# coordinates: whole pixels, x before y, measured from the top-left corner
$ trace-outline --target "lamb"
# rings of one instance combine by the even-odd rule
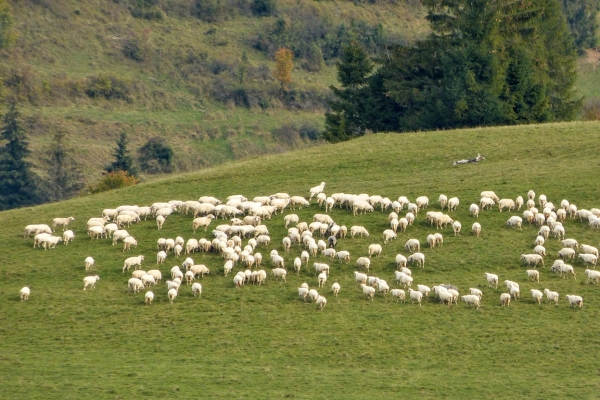
[[[478,309],[480,305],[480,297],[476,295],[471,294],[469,295],[465,295],[461,297],[461,300],[465,302],[468,306],[470,309],[471,305],[474,305]]]
[[[146,305],[150,305],[152,302],[154,298],[154,295],[152,291],[149,291],[145,293],[145,303]]]
[[[420,307],[423,295],[421,292],[414,290],[409,288],[409,296],[411,299],[411,303],[414,303],[416,300]]]
[[[326,184],[325,182],[321,182],[321,184],[317,186],[310,188],[309,192],[310,194],[309,201],[311,200],[313,196],[317,195],[323,192],[324,188]]]
[[[168,291],[167,295],[170,303],[172,304],[174,300],[177,296],[178,295],[178,291],[177,290],[173,288]]]
[[[406,243],[404,247],[406,250],[412,253],[413,253],[416,251],[420,251],[420,243],[418,239],[409,239]]]
[[[538,305],[542,305],[541,304],[543,297],[543,293],[540,291],[536,289],[530,289],[530,291],[534,300],[534,301],[538,302]]]
[[[370,246],[369,244],[368,250],[369,258],[371,258],[373,256],[380,256],[382,252],[382,246],[378,244],[371,244]]]
[[[586,266],[586,268],[588,263],[592,264],[595,267],[597,263],[597,256],[593,254],[581,253],[578,256],[578,258],[582,259],[583,263],[584,262]]]
[[[131,249],[131,246],[133,246],[137,247],[138,243],[137,243],[136,239],[131,236],[129,236],[123,240],[124,245],[123,252]]]
[[[393,289],[389,292],[391,293],[392,297],[398,299],[395,301],[399,302],[401,300],[404,304],[405,300],[405,291],[401,289]]]
[[[335,282],[332,286],[332,291],[335,297],[337,297],[341,288],[342,287],[338,284],[340,283]]]
[[[492,286],[497,289],[499,277],[495,274],[489,273],[485,273],[486,279],[488,283],[488,287],[492,287]]]
[[[583,299],[581,296],[573,295],[566,295],[565,298],[569,301],[570,307],[578,306],[580,308],[584,307],[583,306]]]
[[[533,281],[539,282],[539,271],[537,270],[528,270],[526,271],[528,278],[529,279],[530,279]]]
[[[21,288],[20,293],[20,297],[21,301],[27,301],[29,298],[30,292],[31,292],[29,287],[25,286],[26,287]]]
[[[356,267],[359,268],[365,268],[369,273],[370,263],[371,262],[370,258],[366,257],[361,257],[357,259],[356,263]]]
[[[587,280],[588,284],[590,281],[598,283],[600,280],[600,271],[591,270],[586,268],[585,273],[588,279]]]
[[[597,258],[599,255],[599,253],[597,248],[589,245],[583,244],[581,244],[580,249],[580,253],[587,254],[592,254],[596,256]]]
[[[362,290],[363,290],[363,294],[367,299],[369,298],[373,301],[374,296],[376,291],[373,287],[365,285],[366,284],[361,284]]]
[[[83,290],[87,290],[85,289],[89,286],[91,288],[95,288],[95,283],[100,279],[98,275],[94,275],[96,276],[88,276],[83,279],[84,286]]]
[[[350,231],[351,233],[351,237],[354,238],[358,233],[362,239],[363,235],[366,237],[369,237],[369,234],[366,228],[362,226],[352,226]]]
[[[461,225],[462,224],[458,221],[454,221],[452,225],[453,231],[455,236],[460,235]]]
[[[85,270],[87,271],[91,269],[95,263],[95,261],[91,256],[89,256],[84,259],[85,264]]]
[[[67,230],[63,232],[62,240],[64,244],[65,245],[74,240],[75,236],[74,232],[71,230]]]
[[[453,197],[448,200],[448,211],[456,211],[457,207],[459,204],[459,200],[457,197]]]
[[[501,213],[504,209],[508,209],[508,211],[512,211],[516,207],[515,202],[511,199],[502,199],[497,202],[499,210]]]
[[[522,230],[522,218],[518,216],[512,216],[507,220],[506,225],[512,227],[513,229],[515,228],[519,228],[519,230]]]
[[[470,215],[476,218],[478,218],[479,212],[479,206],[476,204],[471,204],[469,208]]]
[[[411,263],[412,264],[417,264],[420,268],[424,268],[425,256],[425,255],[419,252],[416,252],[408,257],[407,262]]]
[[[384,244],[387,244],[388,241],[392,240],[397,238],[397,235],[393,230],[389,229],[385,229],[383,233]]]
[[[144,259],[144,255],[139,255],[139,256],[127,258],[124,263],[123,272],[123,274],[125,270],[130,270],[128,269],[132,266],[139,266],[141,269],[141,264]]]
[[[558,293],[554,291],[550,291],[548,288],[544,289],[544,292],[546,295],[548,302],[553,302],[556,304],[554,305],[558,305],[559,297],[559,293]]]
[[[502,293],[500,296],[500,301],[502,306],[507,306],[507,308],[510,304],[511,299],[511,295],[508,293]]]
[[[365,274],[355,271],[354,273],[356,282],[360,284],[366,284],[368,276]]]
[[[70,223],[72,221],[76,218],[72,217],[68,217],[66,218],[55,218],[54,217],[52,226],[54,232],[56,227],[62,227],[64,232],[66,228]]]
[[[286,282],[286,276],[287,272],[285,269],[281,268],[274,268],[276,269],[272,269],[271,271],[275,278],[279,278],[283,279],[284,282]]]
[[[544,262],[542,256],[538,254],[521,254],[520,258],[527,266],[534,265],[534,267],[538,265],[540,262],[544,267]]]
[[[481,230],[482,229],[480,224],[477,222],[475,222],[472,226],[472,230],[475,236],[478,237],[480,236]]]

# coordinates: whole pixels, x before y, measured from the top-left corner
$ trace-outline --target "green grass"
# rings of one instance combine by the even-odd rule
[[[576,261],[577,280],[563,279],[541,268],[541,283],[529,283],[518,255],[532,251],[537,228],[524,225],[522,233],[504,226],[512,212],[484,211],[477,220],[483,225],[482,237],[476,239],[470,232],[469,204],[478,200],[481,190],[495,190],[500,197],[525,196],[530,188],[557,204],[565,198],[585,209],[599,206],[600,188],[597,184],[597,123],[570,123],[424,133],[370,135],[350,142],[251,159],[102,194],[41,206],[0,213],[0,239],[6,248],[0,255],[0,392],[3,398],[131,398],[135,396],[175,398],[259,398],[288,397],[375,398],[392,397],[507,398],[524,397],[595,398],[598,390],[597,353],[600,306],[599,287],[585,284],[582,264]],[[152,289],[156,296],[153,306],[143,306],[143,294],[128,293],[121,263],[129,255],[145,254],[144,269],[154,268],[157,237],[210,237],[202,231],[192,236],[190,215],[170,215],[161,233],[150,220],[128,229],[141,245],[127,255],[107,240],[91,241],[85,234],[85,221],[106,208],[124,204],[148,205],[155,201],[196,199],[202,195],[226,196],[241,193],[250,198],[282,191],[306,196],[310,187],[327,181],[326,192],[367,193],[391,197],[428,195],[431,210],[439,210],[436,200],[440,193],[461,198],[454,219],[462,221],[463,235],[456,237],[444,228],[444,246],[433,250],[423,246],[425,269],[412,268],[415,284],[453,283],[464,293],[474,286],[485,292],[480,310],[470,309],[463,304],[450,307],[428,300],[420,307],[377,296],[373,302],[365,300],[353,279],[353,265],[334,263],[324,294],[329,302],[324,311],[297,299],[296,290],[302,281],[316,287],[316,277],[310,267],[288,277],[287,283],[276,282],[270,273],[265,286],[233,289],[232,278],[222,276],[223,259],[213,254],[196,254],[192,257],[212,270],[202,283],[205,290],[198,300],[184,284],[174,304],[168,304],[164,282]],[[22,239],[22,229],[29,223],[50,223],[53,217],[74,215],[75,243],[47,251],[31,248],[32,239]],[[336,208],[330,214],[341,225],[366,225],[371,237],[340,240],[338,250],[350,250],[352,261],[365,254],[369,243],[382,243],[381,232],[387,228],[387,211],[353,217],[349,211]],[[382,257],[373,259],[371,273],[397,287],[393,279],[394,258],[409,237],[424,239],[432,230],[420,213],[414,225],[385,247]],[[505,288],[487,289],[484,271],[521,283],[522,299],[503,309],[497,300]],[[598,247],[599,233],[570,218],[565,224],[567,236]],[[95,290],[82,291],[83,259],[93,255],[100,279]],[[266,257],[273,247],[282,253],[283,215],[267,221],[273,245],[258,250]],[[532,304],[529,288],[557,290],[562,297],[559,306]],[[453,167],[451,161],[476,155],[479,151],[487,157],[483,163]],[[581,294],[586,301],[583,310],[569,308],[564,299],[565,294]],[[547,240],[548,266],[561,246],[555,238]],[[314,204],[296,212],[304,222],[321,210]],[[20,302],[17,293],[24,284],[33,288],[29,302]],[[288,269],[301,250],[296,246],[285,256]],[[329,288],[336,280],[343,286],[339,298],[333,298]],[[164,275],[178,262],[171,255],[161,268]]]

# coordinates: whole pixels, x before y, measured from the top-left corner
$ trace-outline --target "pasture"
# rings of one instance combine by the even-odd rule
[[[468,209],[483,190],[494,190],[500,198],[526,197],[528,189],[547,196],[557,207],[564,198],[582,208],[600,207],[598,176],[598,122],[491,128],[426,133],[370,135],[350,142],[247,160],[123,189],[53,204],[0,213],[0,311],[0,393],[2,397],[49,398],[263,398],[282,397],[381,398],[385,396],[472,398],[557,397],[595,398],[600,384],[597,358],[600,305],[600,287],[586,283],[583,262],[572,262],[578,279],[564,279],[548,270],[562,244],[551,236],[546,243],[546,268],[540,268],[540,283],[529,282],[518,256],[532,252],[538,228],[524,223],[522,232],[505,226],[507,218],[523,213],[486,210],[476,219],[483,227],[481,238],[473,237]],[[349,250],[352,262],[344,264],[317,256],[296,276],[291,264],[303,249],[296,244],[284,255],[288,272],[287,283],[276,281],[270,273],[269,252],[276,248],[283,255],[283,215],[293,212],[309,223],[321,210],[313,200],[310,207],[280,214],[265,222],[272,238],[271,246],[256,248],[264,256],[263,267],[269,274],[265,285],[234,288],[231,275],[223,277],[223,260],[216,254],[193,253],[195,263],[208,265],[211,273],[202,279],[202,298],[195,298],[184,282],[173,305],[167,301],[165,277],[172,266],[182,263],[171,254],[160,267],[164,281],[151,289],[156,294],[152,306],[144,306],[144,292],[133,294],[126,289],[130,274],[121,272],[124,258],[144,254],[143,270],[154,269],[157,238],[212,238],[209,231],[223,220],[213,221],[207,232],[192,233],[192,215],[169,215],[161,232],[152,219],[128,228],[140,245],[127,253],[107,239],[91,240],[84,231],[87,218],[100,216],[103,209],[125,204],[149,205],[156,201],[195,200],[204,194],[222,198],[239,193],[249,198],[281,192],[308,197],[308,189],[325,180],[325,193],[379,194],[390,198],[428,196],[431,204],[425,211],[439,211],[438,194],[461,199],[457,211],[449,214],[462,223],[462,235],[454,237],[450,227],[439,230],[444,236],[443,247],[428,249],[425,236],[436,231],[426,223],[424,211],[399,238],[383,246],[383,255],[372,259],[370,274],[386,280],[394,289],[394,259],[409,238],[419,239],[426,258],[424,270],[410,265],[415,283],[431,286],[443,283],[455,284],[463,296],[471,286],[484,291],[480,309],[468,308],[464,303],[448,306],[426,298],[421,307],[377,294],[373,302],[365,299],[353,276],[355,259],[366,254],[369,243],[382,243],[390,210],[357,215],[336,206],[330,214],[339,225],[364,225],[370,237],[338,240],[337,250]],[[22,238],[24,226],[73,215],[74,243],[51,250],[32,248],[33,239]],[[317,287],[317,277],[311,266],[314,261],[330,263],[331,271],[325,290],[319,289],[329,302],[323,311],[297,297],[297,289],[302,282]],[[600,232],[574,219],[566,219],[566,237],[598,247]],[[522,298],[503,308],[498,301],[506,278],[520,283]],[[548,288],[561,294],[559,305],[535,304],[529,293],[530,288]],[[584,309],[570,308],[564,296],[573,293],[584,297]],[[481,163],[453,166],[452,161],[475,156],[479,152],[487,158]],[[82,291],[84,276],[99,274],[95,289]],[[488,288],[484,272],[499,274],[499,289]],[[30,300],[21,303],[18,290],[27,284],[31,289]],[[85,272],[83,260],[90,255],[97,261],[92,273]],[[339,282],[342,290],[337,298],[331,295],[331,283]]]

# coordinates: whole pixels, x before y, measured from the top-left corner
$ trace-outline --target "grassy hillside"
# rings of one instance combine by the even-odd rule
[[[583,263],[574,261],[578,279],[564,279],[548,271],[561,242],[551,238],[545,243],[548,255],[539,283],[528,282],[518,255],[531,252],[538,228],[525,224],[521,232],[504,226],[512,212],[484,211],[478,219],[484,228],[480,239],[470,233],[469,203],[478,201],[481,190],[494,190],[501,197],[525,196],[530,188],[557,204],[565,198],[583,208],[599,207],[600,188],[596,184],[598,122],[403,134],[370,135],[347,143],[252,159],[111,192],[58,203],[0,213],[0,237],[6,249],[0,256],[0,393],[29,398],[234,397],[318,397],[349,398],[403,396],[466,398],[554,397],[593,398],[597,391],[596,352],[600,296],[597,286],[585,284]],[[144,269],[153,269],[158,237],[211,237],[208,232],[191,233],[192,216],[176,214],[168,217],[163,231],[157,231],[153,220],[130,227],[140,246],[126,254],[106,240],[90,240],[85,234],[85,221],[105,208],[125,204],[148,205],[155,201],[196,199],[202,195],[226,196],[240,193],[249,198],[280,192],[307,196],[309,187],[327,181],[326,194],[338,192],[379,194],[388,197],[428,195],[431,210],[440,210],[436,200],[440,193],[461,199],[453,218],[462,222],[462,234],[454,238],[449,227],[441,231],[445,239],[442,248],[421,247],[426,257],[425,269],[413,268],[414,284],[454,283],[463,294],[472,286],[485,292],[479,311],[461,304],[448,307],[429,299],[420,307],[377,295],[373,302],[364,299],[353,279],[354,261],[366,253],[369,243],[382,243],[381,232],[387,228],[387,211],[353,217],[348,210],[336,208],[330,214],[338,224],[366,226],[371,237],[340,240],[337,249],[351,251],[351,264],[333,263],[326,289],[319,290],[329,301],[323,312],[297,298],[296,289],[303,281],[316,288],[316,276],[310,267],[280,283],[269,274],[266,285],[234,289],[231,277],[222,276],[223,259],[214,254],[193,254],[194,262],[206,264],[212,272],[202,280],[202,298],[194,298],[188,285],[182,287],[174,304],[168,304],[164,282],[152,289],[156,296],[153,306],[143,306],[143,294],[128,293],[126,285],[129,275],[121,272],[123,260],[130,255],[145,254]],[[32,239],[22,239],[22,229],[29,223],[49,223],[53,217],[74,215],[75,243],[49,250],[32,249]],[[394,260],[408,238],[424,239],[433,232],[420,212],[414,225],[385,247],[382,257],[373,259],[371,273],[398,287],[393,278]],[[521,283],[522,298],[503,309],[497,300],[505,288],[487,288],[484,271]],[[598,232],[571,218],[565,222],[567,236],[598,247]],[[282,253],[283,215],[267,220],[273,244],[256,249],[266,256],[273,248]],[[82,291],[83,259],[91,254],[96,260],[96,272],[101,278],[94,290]],[[532,288],[557,290],[562,297],[558,306],[534,304],[528,291]],[[581,294],[586,301],[583,310],[569,308],[564,299],[565,294]],[[487,159],[479,164],[452,166],[452,160],[475,156],[480,151]],[[306,222],[320,210],[314,202],[308,209],[294,211]],[[29,302],[19,302],[18,291],[24,284],[33,288]],[[285,257],[288,269],[302,249],[295,245]],[[160,268],[165,276],[172,266],[181,262],[171,255]],[[339,298],[332,297],[329,286],[336,281],[343,286]]]
[[[267,17],[253,13],[253,1],[174,0],[58,1],[41,0],[32,2],[11,1],[18,42],[0,57],[0,72],[6,96],[16,96],[23,105],[33,150],[41,150],[51,138],[54,131],[63,130],[75,145],[78,159],[84,164],[86,175],[92,181],[98,178],[121,130],[129,132],[134,150],[155,135],[167,137],[176,154],[176,166],[179,171],[188,171],[254,155],[277,153],[309,144],[297,137],[298,128],[304,124],[318,130],[322,129],[324,108],[330,85],[336,83],[334,64],[342,45],[353,38],[362,40],[376,52],[385,44],[411,41],[426,33],[422,9],[418,2],[354,2],[336,1],[299,3],[288,0],[273,1],[274,9]],[[297,54],[289,93],[282,93],[272,75],[274,51],[281,45],[292,47]],[[306,54],[312,42],[323,48],[323,64],[320,70],[309,67]],[[272,134],[273,129],[289,124],[297,131],[291,139]]]

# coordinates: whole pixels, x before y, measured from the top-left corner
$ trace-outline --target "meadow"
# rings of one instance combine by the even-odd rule
[[[502,198],[525,197],[530,188],[558,206],[563,198],[586,210],[600,205],[600,188],[598,184],[598,122],[580,122],[423,133],[368,135],[357,140],[278,155],[253,158],[109,192],[46,205],[0,213],[0,241],[5,245],[0,257],[0,396],[35,398],[267,398],[278,397],[379,398],[392,396],[466,398],[594,398],[600,388],[597,356],[600,309],[600,288],[586,283],[583,263],[573,262],[578,278],[564,279],[548,270],[562,244],[550,237],[545,244],[548,255],[539,283],[528,282],[519,255],[532,252],[538,228],[525,223],[522,232],[505,226],[506,219],[521,212],[483,211],[477,220],[483,227],[481,238],[473,237],[468,209],[483,190],[493,190]],[[330,214],[339,225],[363,225],[370,231],[370,237],[339,240],[337,249],[351,252],[351,263],[330,262],[331,273],[325,289],[318,290],[329,300],[323,312],[296,296],[301,282],[317,287],[312,262],[328,262],[318,255],[297,275],[289,270],[302,249],[296,244],[286,255],[287,283],[274,280],[267,255],[274,248],[283,253],[283,215],[295,212],[306,222],[322,210],[314,203],[301,210],[289,210],[266,221],[272,239],[271,246],[258,248],[269,276],[265,285],[234,288],[231,275],[224,278],[219,255],[195,253],[192,259],[211,268],[204,280],[202,298],[195,298],[184,283],[174,304],[168,303],[164,281],[152,289],[156,297],[152,306],[144,306],[144,293],[133,294],[126,289],[129,274],[121,272],[125,257],[144,254],[143,270],[155,268],[156,240],[160,237],[211,237],[210,231],[192,233],[192,215],[169,215],[161,232],[151,219],[128,228],[140,245],[126,254],[108,240],[90,240],[85,233],[86,219],[100,215],[103,209],[125,204],[149,205],[155,201],[194,200],[205,194],[221,198],[240,193],[249,198],[281,192],[308,197],[308,189],[325,180],[327,195],[337,192],[377,194],[391,198],[429,196],[429,210],[440,210],[436,200],[441,193],[461,199],[457,211],[450,214],[464,226],[460,236],[453,236],[450,227],[443,229],[444,246],[431,249],[424,244],[427,234],[434,232],[420,212],[413,226],[385,246],[381,257],[372,259],[371,273],[398,287],[393,278],[395,254],[408,255],[403,246],[408,238],[419,238],[426,258],[424,270],[412,266],[414,285],[451,283],[465,295],[472,286],[484,292],[481,308],[469,308],[463,303],[446,307],[431,298],[419,305],[398,302],[378,294],[373,301],[366,300],[354,279],[354,260],[367,253],[368,244],[381,242],[389,211],[353,216],[350,211],[336,207]],[[75,242],[52,250],[32,249],[32,238],[23,239],[23,228],[30,223],[51,223],[52,218],[74,216]],[[498,297],[506,287],[487,288],[486,271],[520,283],[523,298],[501,308]],[[598,247],[600,234],[575,219],[565,221],[566,236]],[[532,288],[556,290],[562,295],[558,306],[534,303],[528,291]],[[95,289],[83,291],[84,258],[91,255],[97,260],[94,273],[101,277]],[[567,293],[584,296],[584,309],[570,308],[564,298]],[[481,163],[453,166],[452,161],[476,156],[479,152],[487,158]],[[165,276],[178,261],[172,255],[159,267]],[[27,284],[33,291],[28,302],[20,302],[19,289]],[[332,297],[330,287],[336,280],[342,287],[339,297]]]

